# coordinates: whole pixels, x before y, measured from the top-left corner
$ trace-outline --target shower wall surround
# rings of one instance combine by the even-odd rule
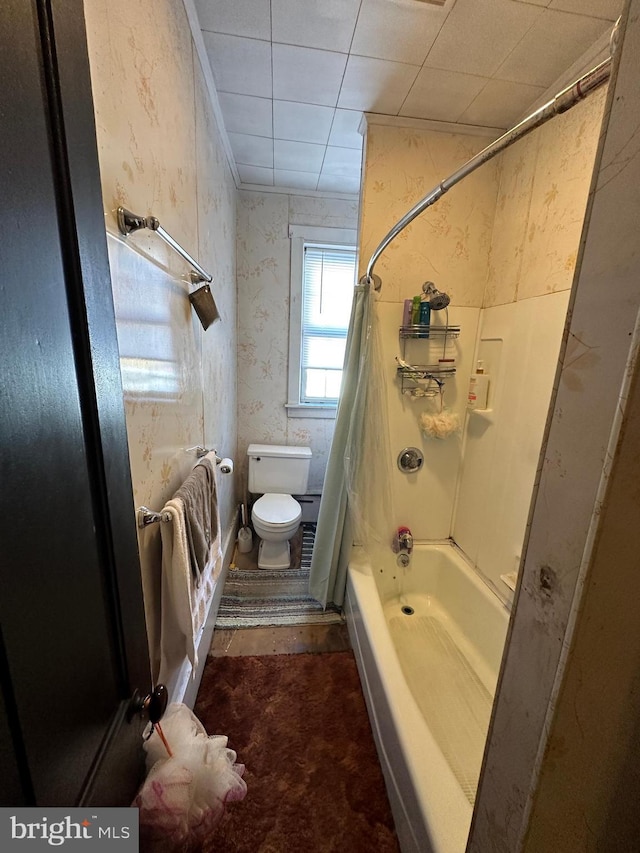
[[[238,323],[238,467],[241,473],[242,483],[246,484],[246,449],[251,442],[310,446],[313,453],[308,491],[312,493],[321,491],[335,421],[331,419],[289,418],[286,411],[289,325],[290,253],[289,224],[357,229],[358,205],[356,200],[308,197],[302,195],[240,191],[238,197],[237,240]]]
[[[188,474],[196,459],[184,449],[199,444],[215,448],[224,455],[234,455],[236,442],[235,418],[236,404],[235,188],[215,121],[182,0],[158,0],[151,5],[123,0],[91,0],[85,6],[104,204],[125,397],[129,450],[135,502],[159,510]],[[188,266],[152,232],[140,232],[125,242],[118,234],[114,213],[118,205],[157,217],[165,229],[214,276],[213,291],[222,319],[204,333],[188,302]],[[152,655],[156,647],[160,553],[158,524],[139,533],[147,621]],[[231,531],[235,507],[233,477],[218,480],[223,542]]]
[[[450,294],[449,323],[461,325],[462,332],[455,345],[458,374],[445,382],[444,403],[464,419],[468,383],[485,283],[488,275],[489,253],[498,187],[497,165],[491,161],[452,189],[448,194],[405,229],[381,256],[374,271],[383,278],[378,309],[382,324],[384,357],[388,369],[387,378],[389,426],[393,457],[405,446],[422,447],[426,462],[418,474],[404,475],[393,465],[392,490],[396,518],[390,519],[389,538],[394,527],[407,523],[417,539],[443,539],[449,537],[462,444],[461,436],[443,440],[423,440],[419,427],[420,412],[437,410],[437,400],[414,399],[401,394],[395,378],[395,356],[399,353],[398,328],[401,324],[403,300],[420,293],[423,281],[432,279],[438,288]],[[434,186],[489,143],[497,135],[482,129],[472,136],[452,131],[452,126],[429,122],[420,123],[421,127],[379,125],[377,116],[368,116],[361,224],[360,266],[362,274],[372,253],[390,227]],[[432,322],[445,323],[445,311],[433,312]],[[415,361],[420,358],[421,341],[412,341]]]
[[[391,443],[394,452],[409,444],[423,448],[426,463],[419,474],[408,476],[393,470],[394,524],[408,524],[418,540],[454,537],[503,597],[512,595],[499,576],[517,568],[575,265],[604,102],[604,90],[533,133],[465,179],[401,233],[377,263],[375,271],[383,280],[379,309],[386,353]],[[426,122],[424,128],[379,125],[377,117],[368,115],[360,258],[362,271],[375,247],[394,222],[439,182],[489,142],[486,136],[465,136],[448,132],[451,127]],[[419,431],[419,413],[436,409],[436,403],[402,396],[394,377],[403,299],[416,295],[427,278],[451,296],[448,322],[462,326],[457,348],[457,376],[445,384],[444,404],[461,415],[465,434],[444,440],[424,439]],[[490,413],[466,415],[468,381],[477,357],[484,357],[490,376]],[[444,311],[431,318],[444,323]]]
[[[513,594],[500,577],[518,569],[523,540],[574,272],[607,90],[605,86],[570,111],[559,116],[510,147],[498,159],[499,190],[489,260],[489,268],[480,321],[478,356],[483,358],[490,375],[490,414],[469,414],[453,529],[454,538],[503,598],[511,599]],[[577,384],[585,362],[581,357],[575,366]]]

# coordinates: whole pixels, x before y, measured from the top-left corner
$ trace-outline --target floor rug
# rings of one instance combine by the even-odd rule
[[[365,853],[398,853],[399,848],[352,651],[330,653],[208,658],[194,711],[210,734],[225,734],[246,769],[244,777],[249,789],[243,802],[230,803],[222,820],[201,848],[202,853]]]
[[[216,628],[241,628],[309,624],[324,624],[340,622],[343,618],[336,608],[325,609],[308,594],[309,572],[316,525],[304,525],[296,567],[278,571],[255,569],[229,568],[216,620]]]

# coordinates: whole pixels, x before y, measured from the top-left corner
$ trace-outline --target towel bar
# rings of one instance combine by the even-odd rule
[[[136,511],[136,519],[138,528],[144,528],[151,524],[162,522],[171,522],[171,515],[167,512],[156,512],[145,506],[140,506]],[[199,458],[202,458],[211,452],[215,454],[216,465],[221,466],[220,469],[223,474],[228,474],[233,472],[233,462],[230,460],[225,460],[218,456],[215,450],[209,450],[202,446],[198,445],[186,449],[186,452],[193,453]]]
[[[151,524],[159,522],[171,522],[171,517],[168,512],[155,512],[144,506],[140,506],[136,511],[137,527],[143,528]]]
[[[210,450],[200,445],[198,445],[188,448],[187,448],[185,452],[190,453],[194,453],[197,458],[201,458],[205,456],[211,452],[215,453],[216,457],[216,464],[220,464],[222,458],[217,455],[217,450]]]

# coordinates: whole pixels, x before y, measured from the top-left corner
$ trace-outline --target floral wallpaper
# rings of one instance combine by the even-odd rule
[[[305,445],[312,447],[312,457],[308,493],[321,492],[334,425],[333,419],[289,418],[286,412],[288,377],[290,254],[289,224],[301,225],[357,228],[358,201],[273,193],[240,191],[238,195],[237,234],[238,330],[238,432],[237,459],[241,474],[242,489],[246,488],[247,448],[250,443]]]
[[[493,160],[455,186],[434,205],[414,220],[388,247],[377,262],[375,272],[384,280],[380,300],[387,302],[400,302],[418,293],[424,280],[433,280],[438,288],[450,294],[452,303],[460,307],[480,307],[482,303],[498,186],[496,165]],[[360,270],[362,274],[372,253],[391,227],[435,186],[488,144],[493,137],[390,126],[376,124],[376,117],[368,117],[360,247]]]
[[[186,450],[198,444],[217,449],[222,455],[233,455],[236,442],[235,188],[218,132],[182,0],[158,0],[152,4],[113,0],[90,0],[85,7],[99,155],[125,401],[134,502],[159,511],[189,473],[197,458]],[[122,239],[117,228],[114,209],[121,204],[140,214],[156,216],[164,228],[214,276],[213,292],[222,320],[204,332],[187,298],[190,288],[188,265],[150,230]],[[151,660],[157,668],[157,634],[160,570],[160,540],[158,524],[138,532]],[[229,536],[235,519],[236,501],[233,477],[218,479],[222,530]]]
[[[569,289],[572,284],[606,93],[605,86],[589,98],[522,139],[499,156],[498,170],[499,188],[489,258],[489,266],[483,305],[488,307]]]

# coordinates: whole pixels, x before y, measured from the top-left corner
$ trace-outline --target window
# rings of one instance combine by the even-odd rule
[[[355,231],[340,229],[293,226],[289,229],[292,240],[291,268],[289,390],[288,415],[294,417],[334,417],[341,384],[346,340],[356,275]]]

